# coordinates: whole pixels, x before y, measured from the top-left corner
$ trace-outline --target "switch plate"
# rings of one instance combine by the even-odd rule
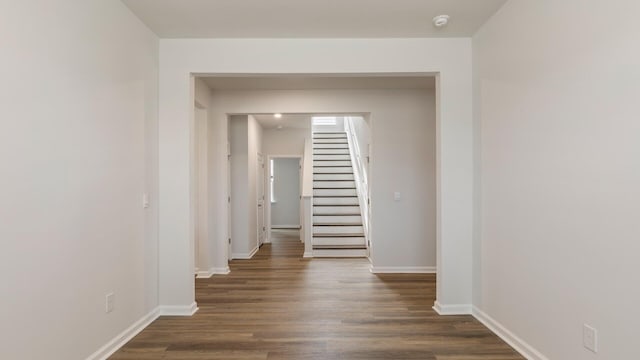
[[[111,293],[106,294],[105,299],[105,312],[108,313],[112,312],[114,309],[115,294],[113,292]]]
[[[584,323],[583,328],[583,344],[585,348],[597,354],[598,349],[597,334],[597,330],[594,328]]]
[[[143,193],[142,199],[143,207],[144,209],[149,208],[149,197],[148,193]]]
[[[401,198],[401,193],[399,192],[394,192],[394,199],[395,201],[399,201]]]

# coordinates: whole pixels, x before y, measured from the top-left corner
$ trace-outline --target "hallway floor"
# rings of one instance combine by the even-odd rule
[[[308,359],[347,360],[405,359],[426,360],[517,360],[524,359],[471,316],[439,316],[431,309],[435,296],[435,274],[413,274],[374,275],[369,272],[369,262],[365,259],[302,259],[303,243],[284,232],[270,244],[265,244],[252,260],[238,260],[230,262],[231,274],[196,280],[196,300],[200,309],[193,317],[163,317],[158,319],[109,359],[118,360],[170,359],[175,360],[222,359],[226,360],[281,359],[304,360]]]

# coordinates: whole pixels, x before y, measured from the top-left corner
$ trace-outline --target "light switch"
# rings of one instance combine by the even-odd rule
[[[143,208],[149,208],[149,197],[148,193],[144,193],[142,197]]]
[[[395,201],[399,201],[401,198],[401,193],[399,192],[394,192],[394,199]]]

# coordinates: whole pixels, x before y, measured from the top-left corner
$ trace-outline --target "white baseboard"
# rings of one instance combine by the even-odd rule
[[[304,258],[313,258],[313,252],[304,252],[303,257]]]
[[[230,271],[229,267],[217,268],[218,267],[213,267],[206,271],[198,271],[196,275],[196,278],[201,279],[211,278],[212,276],[217,274],[222,275],[226,275],[230,273]]]
[[[370,268],[371,273],[417,273],[436,274],[436,266],[423,266],[401,267],[377,267],[372,265]]]
[[[440,304],[437,300],[434,304],[433,309],[440,315],[468,315],[472,314],[472,305],[468,304],[449,304],[451,305]]]
[[[259,247],[255,247],[250,253],[232,253],[232,259],[250,259],[256,254],[259,249]]]
[[[156,308],[127,328],[94,353],[87,358],[87,360],[105,360],[113,354],[160,316],[159,308]]]
[[[285,229],[298,230],[302,227],[298,224],[294,224],[296,225],[273,225],[272,224],[271,229]]]
[[[549,360],[549,359],[523,340],[514,334],[501,324],[473,305],[472,311],[472,315],[479,321],[493,332],[528,360]]]
[[[158,311],[159,309],[159,316],[191,316],[195,314],[198,310],[197,304],[198,303],[194,302],[190,305],[185,306],[179,305],[171,305],[159,306]]]

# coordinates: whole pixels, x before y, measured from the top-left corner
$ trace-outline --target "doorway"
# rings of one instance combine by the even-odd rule
[[[302,223],[301,214],[301,166],[302,158],[299,156],[270,156],[268,169],[269,173],[268,180],[269,186],[269,231],[268,235],[271,240],[274,229],[277,231],[296,232],[299,237]]]

